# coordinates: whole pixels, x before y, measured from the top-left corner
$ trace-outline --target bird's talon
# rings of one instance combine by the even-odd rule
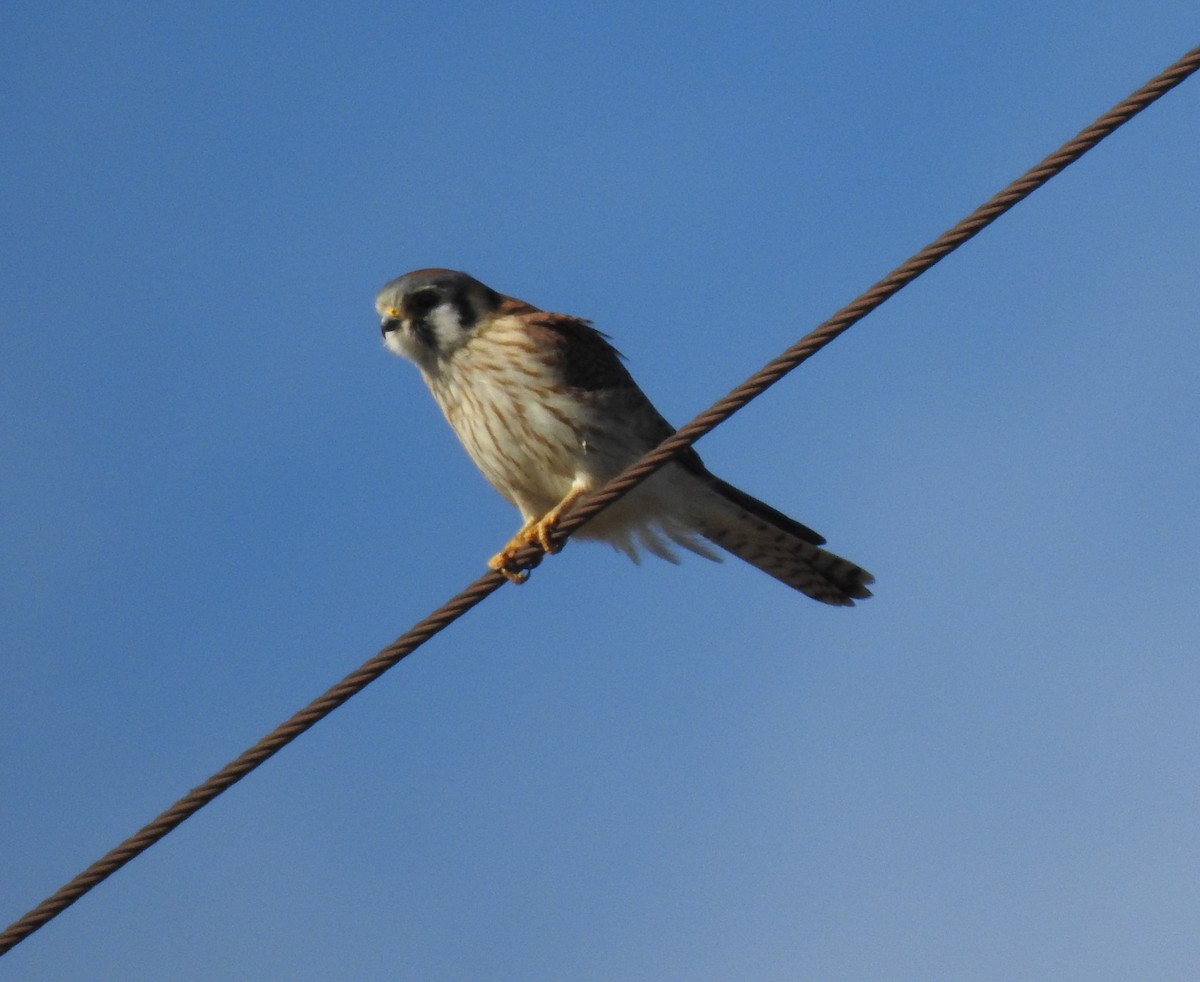
[[[557,520],[540,523],[534,530],[536,540],[546,554],[555,554],[561,551],[562,545],[555,541],[552,536],[557,527]]]
[[[511,582],[517,585],[521,585],[527,581],[530,574],[529,570],[516,567],[514,563],[516,554],[520,547],[514,549],[511,545],[488,561],[488,567],[500,573]]]

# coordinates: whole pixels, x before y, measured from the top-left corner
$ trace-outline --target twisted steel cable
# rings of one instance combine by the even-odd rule
[[[725,420],[916,278],[1049,180],[1119,127],[1200,68],[1200,50],[1197,46],[1155,77],[858,297],[598,491],[584,498],[559,525],[554,542],[558,546],[577,528],[664,465],[667,461]],[[332,688],[288,719],[125,841],[115,847],[0,934],[0,956],[15,946],[342,704],[504,584],[506,580],[497,572],[486,573]],[[530,569],[539,564],[544,553],[533,544],[520,553],[518,560]]]

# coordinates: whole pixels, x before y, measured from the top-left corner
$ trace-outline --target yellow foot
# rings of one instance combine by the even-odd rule
[[[500,557],[494,557],[489,562],[489,567],[499,572],[512,583],[519,586],[523,584],[528,580],[531,572],[527,569],[513,569],[505,565],[498,565],[498,561]]]
[[[524,583],[529,578],[529,570],[516,567],[515,562],[516,555],[520,548],[514,549],[509,545],[502,551],[488,560],[488,567],[503,574],[510,582],[519,585]]]
[[[552,554],[560,552],[563,544],[556,543],[552,538],[561,517],[561,511],[555,509],[532,527],[528,534],[529,541],[538,543],[545,553]]]
[[[488,560],[489,568],[498,571],[515,584],[522,584],[529,578],[529,570],[517,567],[515,562],[517,554],[529,543],[536,540],[534,529],[537,523],[535,519],[529,519],[498,554]]]
[[[526,546],[536,543],[547,555],[561,551],[562,545],[554,541],[553,536],[562,517],[584,493],[584,487],[573,487],[563,500],[540,519],[529,519],[503,549],[488,561],[488,567],[501,573],[512,582],[516,584],[524,583],[529,578],[529,570],[516,566],[516,557]]]

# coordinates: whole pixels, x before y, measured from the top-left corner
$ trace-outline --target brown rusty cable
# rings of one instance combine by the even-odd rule
[[[730,416],[917,277],[1100,142],[1105,137],[1200,68],[1200,47],[1192,50],[907,261],[602,488],[582,501],[561,523],[556,537],[559,543],[582,524]],[[0,934],[1,956],[223,792],[505,583],[500,573],[488,572],[353,672],[73,879]],[[530,546],[518,557],[531,568],[543,558],[539,546]]]

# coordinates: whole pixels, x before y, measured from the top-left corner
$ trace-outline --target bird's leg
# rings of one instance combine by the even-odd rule
[[[511,581],[518,584],[525,582],[529,575],[528,571],[515,567],[515,557],[526,545],[536,542],[548,555],[561,551],[561,547],[553,542],[552,535],[563,516],[586,491],[586,487],[577,481],[560,502],[539,519],[530,518],[502,550],[488,561],[489,568],[500,572]]]
[[[581,496],[585,493],[586,489],[580,482],[576,481],[563,499],[527,532],[530,541],[536,540],[547,554],[553,554],[561,551],[561,545],[555,544],[551,537],[561,519]]]

